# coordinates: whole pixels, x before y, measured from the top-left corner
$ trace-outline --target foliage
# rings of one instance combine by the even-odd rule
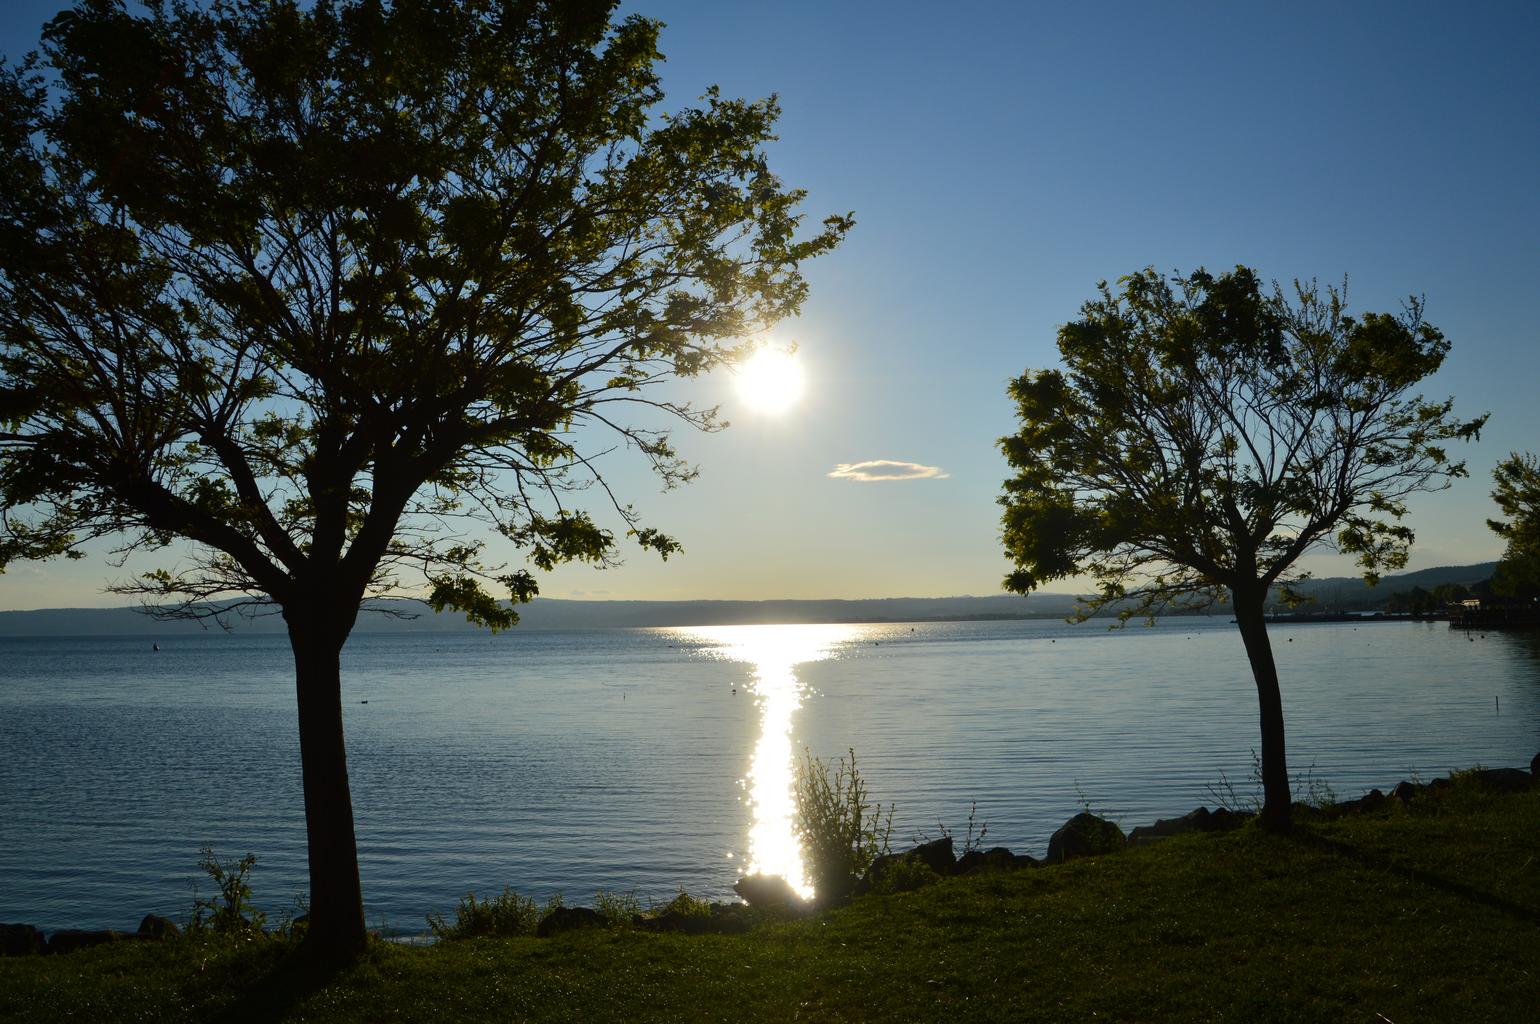
[[[1325,810],[1333,807],[1340,802],[1336,791],[1325,778],[1316,775],[1314,762],[1304,773],[1302,778],[1296,777],[1295,789],[1304,793],[1306,804],[1313,808]]]
[[[711,902],[692,896],[681,887],[676,896],[666,904],[656,911],[657,916],[668,915],[675,915],[687,917],[711,917]]]
[[[878,895],[888,895],[913,891],[941,881],[942,877],[928,864],[920,858],[909,854],[897,858],[888,864],[872,887],[871,892]]]
[[[90,537],[124,537],[126,546],[161,548],[184,536],[205,552],[194,564],[127,583],[126,590],[193,603],[224,595],[288,607],[314,587],[347,607],[406,582],[429,589],[431,604],[501,627],[516,619],[481,587],[493,581],[517,602],[537,592],[533,575],[488,564],[460,523],[485,521],[544,570],[566,560],[610,561],[617,539],[561,495],[599,480],[591,454],[606,429],[645,457],[668,486],[691,478],[663,433],[621,418],[637,407],[710,429],[714,415],[653,394],[665,377],[698,375],[736,356],[743,340],[797,310],[807,290],[797,264],[834,246],[851,221],[835,216],[813,237],[797,240],[799,191],[784,189],[763,156],[779,111],[774,101],[727,100],[710,91],[704,106],[658,116],[657,22],[634,16],[611,25],[611,3],[469,0],[457,4],[219,0],[207,9],[157,4],[135,17],[110,0],[83,0],[47,25],[42,66],[27,61],[0,74],[0,268],[0,481],[6,518],[0,562],[71,552]],[[615,504],[632,540],[667,556],[678,545]]]
[[[510,887],[505,887],[502,893],[489,900],[478,900],[473,891],[459,900],[454,923],[448,923],[439,913],[429,913],[427,921],[431,934],[442,941],[487,936],[507,937],[534,934],[541,919],[552,910],[561,905],[561,896],[554,896],[543,909],[532,900],[519,895]]]
[[[1269,292],[1247,267],[1216,277],[1202,270],[1167,281],[1150,268],[1123,278],[1121,295],[1102,283],[1100,298],[1084,304],[1081,319],[1061,327],[1057,340],[1065,368],[1028,372],[1010,384],[1022,427],[1000,443],[1016,475],[1005,484],[1004,544],[1017,566],[1005,585],[1022,593],[1055,579],[1089,574],[1101,585],[1088,610],[1116,603],[1121,619],[1210,602],[1226,589],[1297,582],[1297,558],[1320,544],[1355,554],[1368,579],[1404,565],[1413,533],[1401,523],[1407,497],[1465,475],[1464,463],[1450,460],[1445,444],[1474,437],[1486,419],[1454,419],[1451,400],[1431,402],[1409,394],[1411,387],[1438,368],[1450,345],[1424,318],[1421,300],[1411,299],[1402,315],[1347,315],[1344,290],[1296,282],[1292,298],[1276,285]]]
[[[1459,583],[1444,583],[1430,591],[1420,586],[1413,586],[1410,591],[1393,593],[1387,601],[1386,610],[1392,612],[1405,612],[1415,616],[1437,614],[1451,604],[1458,603],[1472,596],[1470,589]]]
[[[848,754],[832,764],[815,757],[807,750],[797,770],[793,788],[797,808],[795,825],[812,886],[820,898],[834,898],[847,893],[876,857],[889,853],[894,809],[890,804],[885,813],[881,805],[870,801],[852,748]]]
[[[1454,418],[1452,400],[1427,401],[1410,390],[1440,366],[1450,344],[1425,318],[1421,299],[1410,299],[1401,314],[1347,315],[1345,290],[1296,281],[1290,295],[1276,284],[1266,290],[1253,270],[1239,267],[1218,277],[1203,270],[1167,279],[1150,268],[1123,278],[1117,294],[1108,285],[1057,333],[1063,368],[1027,372],[1010,383],[1021,427],[999,443],[1015,473],[1004,485],[1003,543],[1016,568],[1004,581],[1008,589],[1024,593],[1052,580],[1089,575],[1099,588],[1081,607],[1082,617],[1110,607],[1121,620],[1231,600],[1256,680],[1261,716],[1265,820],[1287,827],[1290,811],[1281,698],[1263,616],[1269,588],[1288,589],[1306,576],[1296,564],[1307,551],[1323,546],[1354,554],[1371,584],[1383,570],[1404,567],[1414,534],[1402,521],[1410,494],[1443,488],[1467,470],[1447,453],[1448,442],[1476,437],[1485,419]]]
[[[958,855],[981,850],[984,838],[988,835],[988,823],[977,819],[977,802],[972,800],[966,823],[962,846]],[[940,836],[946,838],[956,838],[952,829],[938,819],[937,826]],[[930,838],[927,834],[916,835],[916,842],[927,842]]]
[[[280,939],[302,939],[308,930],[309,898],[307,892],[296,893],[292,906],[282,912],[269,934]]]
[[[544,572],[571,561],[610,565],[628,542],[666,557],[680,548],[607,486],[611,450],[631,448],[668,489],[695,475],[670,444],[668,427],[719,428],[714,409],[695,409],[666,385],[738,359],[756,335],[799,309],[807,290],[799,265],[835,247],[853,221],[834,215],[811,233],[800,230],[802,193],[778,180],[765,157],[780,112],[775,100],[731,100],[710,89],[697,106],[662,113],[657,22],[636,15],[613,21],[617,0],[328,0],[213,0],[127,6],[118,0],[81,0],[46,25],[41,54],[0,69],[0,562],[79,555],[92,540],[180,559],[117,586],[154,603],[156,614],[203,618],[281,611],[295,650],[312,878],[309,944],[336,954],[358,952],[365,936],[339,708],[337,656],[367,598],[406,592],[495,628],[511,626]]]
[[[1506,520],[1488,520],[1489,527],[1506,541],[1506,549],[1492,580],[1494,591],[1502,596],[1525,598],[1540,598],[1540,461],[1532,454],[1514,452],[1494,469],[1495,489],[1492,496]]]
[[[193,933],[209,932],[218,936],[249,940],[262,937],[265,915],[252,905],[252,891],[246,878],[258,859],[250,852],[237,860],[222,861],[216,857],[211,847],[205,845],[201,849],[198,865],[214,884],[219,894],[206,899],[199,897],[194,885],[193,908],[188,930]]]
[[[594,909],[603,916],[610,925],[620,927],[630,927],[634,920],[643,911],[640,902],[634,891],[620,893],[607,890],[599,890],[595,896]]]
[[[1218,808],[1254,814],[1260,810],[1261,804],[1260,797],[1252,794],[1243,797],[1237,792],[1235,785],[1221,768],[1218,781],[1205,784],[1205,789],[1211,800]],[[1260,778],[1260,761],[1253,756],[1257,766],[1255,770]]]

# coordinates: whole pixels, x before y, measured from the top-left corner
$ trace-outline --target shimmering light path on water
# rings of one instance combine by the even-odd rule
[[[782,627],[483,634],[357,634],[344,654],[345,715],[369,923],[416,934],[427,911],[448,911],[468,889],[485,895],[511,885],[526,895],[588,902],[599,887],[663,902],[683,886],[695,895],[728,899],[736,877],[786,854],[758,824],[784,821],[789,763],[805,746],[826,759],[856,748],[873,797],[897,805],[895,840],[964,824],[972,800],[993,841],[1040,856],[1050,832],[1085,801],[1128,827],[1213,802],[1222,773],[1245,796],[1257,728],[1255,694],[1235,627],[1220,618],[1171,620],[1152,630],[1019,622],[852,626],[802,632]],[[185,917],[201,844],[232,858],[250,850],[260,857],[252,881],[259,904],[276,916],[306,887],[292,675],[282,637],[232,635],[152,638],[0,641],[0,919],[54,928],[77,926],[133,928],[146,911]],[[1468,639],[1444,626],[1396,623],[1275,627],[1293,767],[1348,797],[1417,773],[1426,778],[1475,763],[1525,766],[1540,747],[1540,637],[1493,634]]]
[[[806,687],[797,675],[797,667],[825,659],[857,637],[860,627],[844,625],[768,625],[754,626],[700,627],[676,630],[680,636],[708,644],[703,653],[751,665],[753,672],[752,694],[760,709],[761,720],[746,782],[750,798],[751,822],[748,835],[748,873],[783,877],[805,898],[814,894],[807,878],[795,830],[794,768],[799,756],[793,741],[794,715],[803,704]]]

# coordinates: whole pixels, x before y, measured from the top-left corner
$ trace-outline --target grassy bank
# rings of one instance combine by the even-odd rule
[[[696,936],[588,931],[550,939],[471,940],[417,949],[378,944],[359,965],[331,977],[309,974],[282,942],[236,948],[190,941],[102,947],[67,956],[0,960],[0,1020],[674,1021],[976,1021],[1155,1020],[1427,1022],[1531,1020],[1540,1001],[1540,791],[1498,797],[1462,783],[1441,796],[1368,816],[1306,822],[1289,838],[1248,827],[1232,833],[1186,836],[1108,857],[1037,870],[949,879],[913,893],[868,898],[819,918],[767,926],[745,936]]]

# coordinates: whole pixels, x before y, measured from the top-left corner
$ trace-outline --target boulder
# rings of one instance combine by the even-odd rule
[[[40,955],[45,952],[46,942],[42,933],[32,925],[26,924],[0,923],[0,956]]]
[[[147,939],[160,940],[179,937],[182,929],[172,920],[153,914],[148,914],[142,920],[138,929],[138,935]]]
[[[909,851],[906,855],[919,860],[939,875],[949,875],[955,873],[957,861],[954,851],[952,839],[950,835],[918,845]]]
[[[1407,781],[1403,780],[1393,787],[1390,796],[1404,806],[1410,804],[1418,792],[1418,787]]]
[[[1201,806],[1179,818],[1157,820],[1153,825],[1136,827],[1128,835],[1127,841],[1129,846],[1140,846],[1171,836],[1193,832],[1206,832],[1215,830],[1214,815],[1205,807]]]
[[[1530,772],[1533,777],[1540,778],[1540,753],[1537,754],[1530,763]]]
[[[1349,814],[1369,812],[1381,809],[1389,802],[1389,798],[1379,788],[1373,788],[1362,797],[1355,800],[1343,801],[1335,805],[1335,811],[1339,814]]]
[[[594,909],[583,907],[557,907],[544,916],[538,924],[536,935],[541,938],[547,938],[562,932],[596,927],[601,928],[609,926],[609,920]]]
[[[800,909],[805,904],[784,877],[759,874],[740,878],[734,885],[734,890],[750,906],[765,909],[774,908],[789,909]]]
[[[1250,812],[1238,812],[1220,806],[1209,815],[1209,831],[1226,831],[1240,827],[1247,820],[1253,816]]]
[[[1531,774],[1516,768],[1497,768],[1474,771],[1473,775],[1478,784],[1490,790],[1501,793],[1513,793],[1527,791],[1536,781]]]
[[[138,935],[112,930],[89,930],[67,929],[54,932],[48,941],[47,952],[53,955],[69,954],[81,949],[108,943],[133,939],[137,939]]]
[[[1014,870],[1020,867],[1035,866],[1036,861],[1029,857],[1020,858],[1005,847],[996,847],[985,851],[973,850],[966,852],[957,860],[955,874],[968,874],[986,871]],[[1023,859],[1030,863],[1022,863]]]
[[[1047,855],[1048,863],[1058,863],[1079,857],[1091,856],[1114,852],[1123,848],[1126,844],[1124,833],[1113,823],[1085,811],[1069,819],[1050,839]]]

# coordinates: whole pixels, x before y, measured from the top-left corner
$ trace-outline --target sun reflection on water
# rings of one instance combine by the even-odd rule
[[[839,646],[855,637],[857,627],[837,625],[767,625],[702,627],[680,631],[707,643],[709,655],[753,665],[752,692],[760,713],[760,728],[746,779],[752,817],[748,846],[748,873],[781,876],[804,898],[811,895],[794,826],[793,778],[797,758],[792,735],[793,716],[803,703],[807,687],[796,675],[796,666],[830,657]]]

